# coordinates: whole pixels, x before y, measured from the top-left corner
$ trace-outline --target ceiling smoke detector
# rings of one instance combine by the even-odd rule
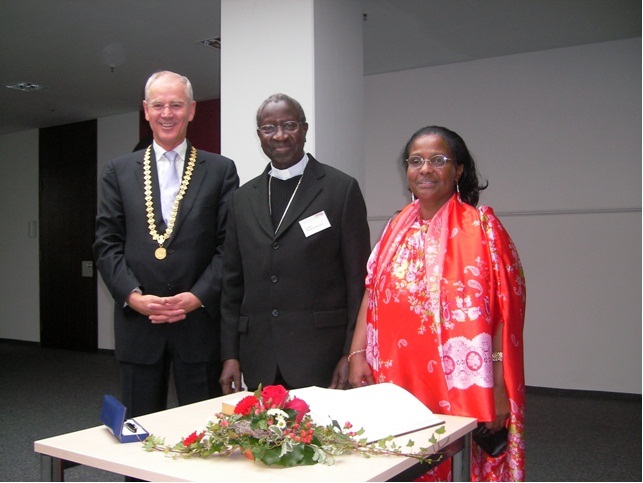
[[[209,47],[220,50],[221,46],[221,40],[218,36],[217,38],[213,38],[204,40],[197,42],[199,43],[208,47]]]
[[[40,85],[27,82],[20,82],[15,84],[5,86],[8,88],[22,91],[27,92],[45,89],[45,86]]]

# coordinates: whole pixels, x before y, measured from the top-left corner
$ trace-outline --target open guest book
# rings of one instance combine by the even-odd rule
[[[364,437],[370,442],[391,436],[396,436],[445,423],[442,419],[431,411],[408,391],[392,383],[381,383],[347,390],[328,389],[314,386],[290,391],[290,394],[303,400],[309,405],[311,416],[316,423],[326,425],[335,420],[341,427],[346,422],[350,422],[355,430],[364,429]]]

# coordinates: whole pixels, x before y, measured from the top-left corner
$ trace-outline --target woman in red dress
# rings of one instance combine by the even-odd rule
[[[476,207],[480,190],[487,188],[479,184],[475,164],[462,138],[444,127],[429,126],[416,132],[407,143],[404,153],[409,186],[415,200],[389,221],[369,260],[366,291],[358,319],[350,353],[350,381],[353,386],[383,382],[392,382],[408,390],[436,413],[475,417],[492,432],[508,429],[506,450],[495,458],[473,444],[471,481],[524,481],[524,419],[525,391],[523,357],[523,329],[526,297],[524,276],[515,245],[490,207]],[[426,474],[427,479],[451,479],[450,461]]]

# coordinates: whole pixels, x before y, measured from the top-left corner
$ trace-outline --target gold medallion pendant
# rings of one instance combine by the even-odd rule
[[[179,191],[174,201],[173,208],[167,224],[166,232],[162,235],[157,232],[154,214],[152,190],[151,161],[151,152],[152,146],[148,146],[144,158],[143,168],[144,174],[144,182],[146,209],[149,231],[152,238],[159,243],[159,247],[153,252],[157,260],[164,260],[167,256],[167,250],[162,245],[165,241],[169,239],[172,233],[176,219],[180,203],[186,193],[195,165],[197,154],[197,150],[192,146],[189,159],[183,175]]]

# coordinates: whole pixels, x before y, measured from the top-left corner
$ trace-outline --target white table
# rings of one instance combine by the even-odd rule
[[[63,481],[63,460],[149,481],[210,481],[217,480],[233,482],[336,481],[387,481],[397,477],[407,481],[414,474],[420,474],[428,469],[427,464],[419,471],[416,459],[398,456],[373,456],[369,459],[356,454],[336,457],[335,465],[329,466],[322,464],[289,468],[268,467],[259,462],[252,462],[239,453],[228,456],[214,456],[207,458],[173,458],[161,452],[145,452],[141,443],[131,443],[121,444],[103,425],[34,442],[34,450],[41,454],[41,471],[42,481]],[[167,444],[174,444],[194,431],[201,431],[216,412],[220,412],[222,402],[228,399],[238,400],[238,393],[135,418],[151,434],[164,437]],[[432,448],[437,452],[446,452],[445,457],[454,456],[454,480],[467,481],[470,476],[470,456],[471,432],[476,426],[476,420],[472,418],[449,416],[444,415],[446,432],[439,436],[439,442]],[[398,437],[398,443],[405,444],[410,439],[416,442],[416,447],[429,447],[428,441],[436,428],[429,428]]]

